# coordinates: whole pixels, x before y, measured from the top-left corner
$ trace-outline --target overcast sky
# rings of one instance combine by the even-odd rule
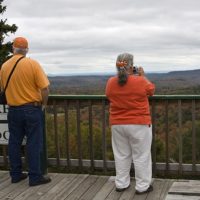
[[[47,74],[93,73],[107,73],[111,72],[115,73],[115,63],[117,55],[124,52],[128,52],[134,55],[134,64],[144,66],[145,71],[162,71],[183,70],[198,69],[200,66],[200,0],[16,0],[4,0],[3,4],[8,7],[2,18],[7,18],[9,24],[16,24],[18,29],[15,35],[10,35],[6,40],[11,40],[17,36],[23,36],[28,39],[30,48],[28,56],[39,61]]]

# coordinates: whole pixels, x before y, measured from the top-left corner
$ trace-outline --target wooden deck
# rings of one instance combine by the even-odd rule
[[[49,174],[52,179],[52,182],[48,184],[32,187],[28,187],[28,180],[24,180],[18,183],[12,184],[9,175],[9,173],[5,171],[0,171],[0,200],[79,200],[77,199],[84,200],[189,200],[200,200],[200,181],[190,180],[181,180],[159,179],[154,179],[153,182],[154,191],[147,194],[140,195],[136,195],[134,187],[135,185],[135,181],[133,178],[131,181],[131,187],[125,191],[120,193],[115,191],[114,177],[104,176],[100,176],[84,174],[63,174],[53,173]]]
[[[150,193],[141,195],[136,195],[134,187],[135,185],[135,181],[133,178],[131,181],[131,187],[125,191],[121,193],[115,191],[114,177],[102,176],[91,175],[85,174],[65,174],[51,173],[49,174],[52,179],[52,182],[48,184],[32,187],[28,187],[28,180],[24,180],[18,183],[12,184],[10,180],[9,173],[5,171],[0,171],[0,200],[79,200],[145,200],[200,200],[200,181],[190,180],[180,180],[158,179],[154,179],[153,182],[154,191]]]
[[[166,196],[169,189],[173,182],[173,180],[155,179],[153,180],[154,191],[148,194],[140,195],[136,195],[134,187],[135,183],[134,179],[131,180],[131,187],[125,191],[121,193],[115,191],[114,178],[115,177],[101,176],[82,174],[61,174],[53,173],[49,174],[52,179],[52,182],[48,184],[32,187],[28,187],[28,180],[24,180],[18,183],[12,184],[10,180],[9,173],[1,170],[0,175],[0,200],[75,200],[79,199],[84,200],[141,200],[163,200]]]

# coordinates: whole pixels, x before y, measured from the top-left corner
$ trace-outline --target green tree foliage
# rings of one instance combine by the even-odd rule
[[[2,19],[2,17],[1,16],[0,25],[0,67],[9,57],[9,56],[12,51],[12,44],[13,43],[9,42],[4,43],[4,41],[6,37],[10,33],[15,33],[17,29],[17,26],[14,24],[11,25],[7,24],[7,19]],[[4,15],[3,14],[6,10],[6,6],[2,6],[3,0],[0,0],[0,15]]]
[[[101,109],[97,106],[93,106],[93,112],[92,139],[93,147],[91,146],[90,142],[89,123],[88,108],[86,107],[81,109],[80,114],[80,135],[78,135],[77,118],[77,114],[75,109],[73,106],[68,112],[68,119],[66,122],[64,107],[60,106],[56,106],[56,107],[48,108],[48,112],[46,114],[47,139],[48,153],[48,157],[56,157],[58,153],[60,158],[67,158],[67,147],[70,153],[70,158],[75,159],[79,159],[78,150],[78,140],[82,141],[81,142],[81,153],[83,159],[90,159],[90,154],[93,148],[93,155],[96,160],[102,160],[103,158],[102,136],[102,132]],[[106,158],[109,160],[113,160],[113,156],[111,144],[111,133],[110,129],[107,124],[105,132],[106,132],[105,138],[106,142]],[[56,119],[54,116],[56,108]],[[68,136],[66,135],[68,131]]]

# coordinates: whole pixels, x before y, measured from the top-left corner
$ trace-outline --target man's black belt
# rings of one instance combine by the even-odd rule
[[[10,104],[10,107],[13,107],[24,106],[28,105],[37,107],[42,106],[42,103],[40,102],[28,102],[30,103],[26,103],[21,105],[15,106],[11,106]]]
[[[42,106],[42,103],[40,102],[32,102],[23,104],[24,105],[39,106]]]

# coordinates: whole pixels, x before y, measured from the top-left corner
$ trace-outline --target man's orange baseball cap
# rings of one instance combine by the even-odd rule
[[[13,47],[18,48],[25,48],[23,49],[28,48],[28,42],[26,38],[22,37],[16,37],[13,42]]]

